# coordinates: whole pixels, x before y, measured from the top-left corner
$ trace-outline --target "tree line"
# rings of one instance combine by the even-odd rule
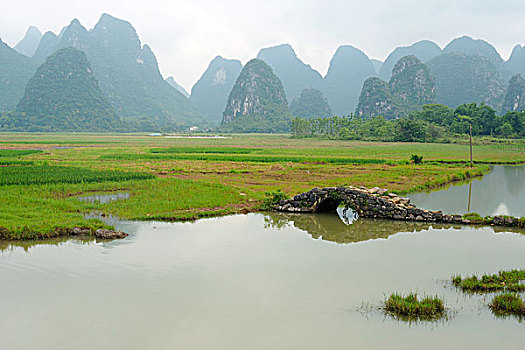
[[[301,118],[293,118],[291,127],[292,133],[295,137],[317,137],[333,139],[383,141],[416,142],[448,142],[455,136],[468,133],[471,123],[473,136],[487,136],[507,138],[525,138],[525,111],[510,111],[501,116],[497,114],[495,110],[484,104],[471,103],[458,106],[455,110],[445,105],[437,104],[424,105],[421,111],[413,111],[406,117],[395,119],[386,119],[381,116],[370,118],[364,118],[353,114],[341,117],[337,116],[332,117],[307,119]]]

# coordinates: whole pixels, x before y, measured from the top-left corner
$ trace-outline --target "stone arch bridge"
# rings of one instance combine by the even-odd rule
[[[440,211],[431,211],[418,208],[410,203],[410,199],[401,197],[384,189],[376,188],[368,189],[364,187],[349,187],[315,188],[307,192],[297,195],[290,199],[280,201],[273,209],[280,212],[313,213],[335,211],[339,205],[343,205],[355,211],[359,217],[411,221],[462,224],[487,224],[503,226],[525,227],[525,218],[520,219],[506,216],[498,216],[472,219],[472,216],[450,215],[444,214]]]

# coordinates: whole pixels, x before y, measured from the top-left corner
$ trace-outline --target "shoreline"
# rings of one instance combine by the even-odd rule
[[[58,238],[71,238],[71,239],[83,237],[93,239],[104,239],[108,240],[125,238],[129,234],[116,230],[111,226],[104,225],[104,228],[93,228],[76,226],[74,227],[56,227],[52,234],[49,232],[28,236],[18,234],[13,236],[6,228],[0,227],[0,240],[21,242],[26,241],[35,241]],[[240,206],[216,208],[200,208],[200,210],[190,211],[171,217],[148,216],[137,219],[122,218],[122,220],[140,221],[179,222],[189,222],[196,221],[200,219],[220,217],[231,215],[255,213],[263,213],[268,211],[261,207],[262,201],[250,202]],[[449,215],[450,221],[431,221],[434,222],[466,225],[511,227],[525,228],[525,218],[519,218],[506,216],[482,217],[474,213],[469,213],[461,216],[457,215]],[[490,172],[492,168],[486,167],[474,169],[467,169],[457,174],[418,186],[405,191],[398,191],[399,194],[403,194],[424,191],[433,191],[441,188],[481,177]],[[408,219],[404,221],[415,221],[416,216],[412,219]],[[100,215],[105,216],[110,214],[102,212]]]

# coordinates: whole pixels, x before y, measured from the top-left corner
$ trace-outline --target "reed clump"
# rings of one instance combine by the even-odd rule
[[[525,304],[518,294],[514,293],[506,293],[495,296],[489,306],[495,315],[500,316],[507,316],[511,315],[521,317],[525,316]]]
[[[511,270],[509,271],[501,271],[496,274],[486,274],[479,277],[474,275],[469,277],[463,278],[458,275],[453,277],[452,281],[455,286],[465,292],[476,293],[485,293],[501,291],[518,292],[525,291],[525,270]]]
[[[445,302],[436,296],[426,296],[422,298],[418,297],[417,293],[411,293],[407,295],[402,295],[397,293],[393,293],[385,300],[384,305],[385,311],[394,316],[405,319],[436,320],[446,315]]]

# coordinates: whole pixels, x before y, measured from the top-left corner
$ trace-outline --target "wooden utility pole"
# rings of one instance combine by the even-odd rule
[[[473,160],[472,143],[472,125],[471,123],[469,128],[470,136],[470,166],[472,169],[473,165]]]

